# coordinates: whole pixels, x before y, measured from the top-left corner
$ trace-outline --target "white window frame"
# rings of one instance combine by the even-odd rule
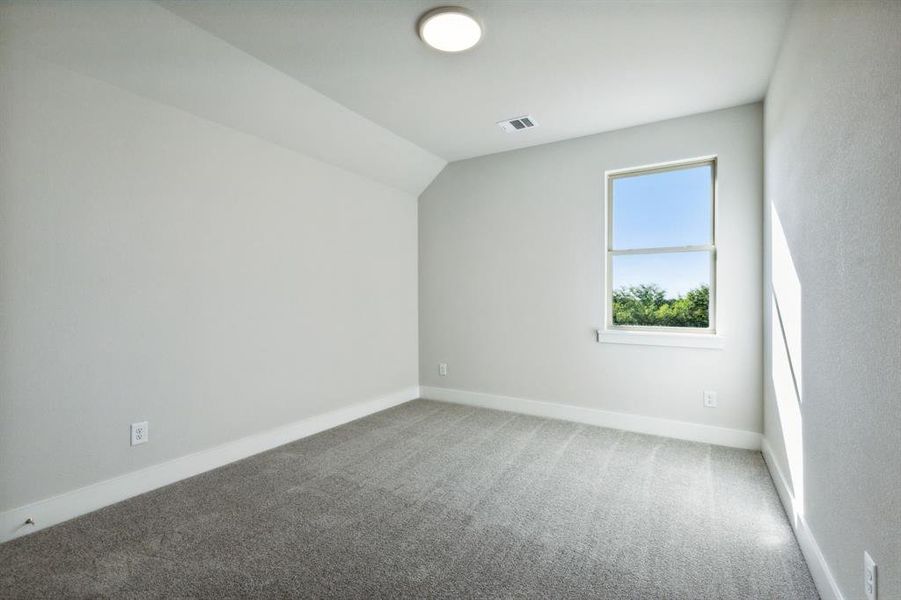
[[[598,342],[715,348],[722,348],[722,338],[717,334],[716,319],[717,291],[716,271],[717,259],[717,156],[706,156],[690,159],[623,169],[605,171],[605,288],[604,327],[597,332]],[[613,184],[616,179],[684,169],[710,165],[711,179],[711,243],[702,245],[630,248],[617,250],[612,247],[613,217]],[[667,327],[640,325],[617,325],[613,323],[613,257],[625,255],[680,253],[684,252],[708,252],[710,257],[710,290],[709,323],[708,328],[686,327]]]

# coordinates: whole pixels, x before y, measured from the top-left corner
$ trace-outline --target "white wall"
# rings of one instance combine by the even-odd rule
[[[0,306],[0,512],[258,432],[417,385],[417,203],[414,195],[283,147],[38,58],[10,40],[47,32],[4,29],[0,69]],[[150,443],[129,447],[129,423],[150,420]]]
[[[449,164],[420,197],[420,384],[678,420],[754,432],[761,432],[761,306],[762,108],[755,104]],[[604,171],[714,154],[719,156],[718,271],[718,328],[725,340],[723,350],[598,344],[593,331],[602,321],[604,285]],[[720,408],[703,408],[702,390],[717,390]],[[448,362],[448,376],[438,376],[438,362]]]
[[[794,12],[766,101],[765,115],[767,228],[765,305],[769,310],[775,290],[780,312],[767,311],[765,331],[765,436],[774,466],[788,481],[800,527],[809,530],[840,593],[847,598],[863,598],[863,554],[866,549],[880,566],[879,599],[901,598],[901,312],[898,308],[901,278],[901,4],[894,2],[810,2],[800,4]],[[811,565],[824,597],[833,597],[829,577],[816,563]]]

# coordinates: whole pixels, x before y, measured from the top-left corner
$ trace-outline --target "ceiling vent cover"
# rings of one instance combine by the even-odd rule
[[[507,132],[519,131],[535,127],[537,126],[537,122],[529,114],[511,119],[500,121],[496,123],[500,128]]]

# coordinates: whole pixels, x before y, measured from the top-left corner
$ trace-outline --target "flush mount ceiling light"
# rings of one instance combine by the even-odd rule
[[[427,45],[444,52],[459,52],[469,49],[478,43],[482,34],[482,27],[473,15],[465,9],[458,7],[440,7],[427,12],[420,18],[418,26],[419,36]]]

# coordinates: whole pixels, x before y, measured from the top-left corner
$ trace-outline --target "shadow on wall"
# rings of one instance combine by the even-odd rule
[[[794,512],[792,517],[796,524],[799,517],[803,516],[804,502],[803,444],[801,406],[803,400],[802,375],[801,301],[802,297],[801,285],[776,208],[771,204],[771,268],[770,297],[772,313],[771,324],[771,369],[772,383],[787,457]]]

